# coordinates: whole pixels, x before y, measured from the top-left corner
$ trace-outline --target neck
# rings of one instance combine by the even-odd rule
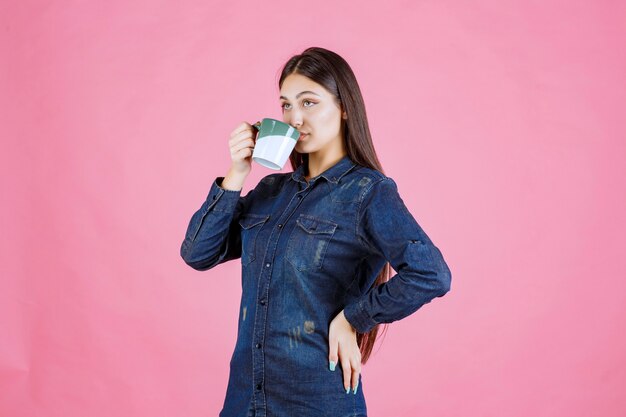
[[[315,152],[308,153],[307,175],[305,177],[307,180],[317,176],[333,166],[347,154],[345,147],[342,140],[338,139],[330,145]]]
[[[333,166],[345,156],[348,154],[344,152],[343,153],[320,155],[316,153],[310,153],[308,160],[308,174],[304,176],[308,180],[312,178],[317,176]]]

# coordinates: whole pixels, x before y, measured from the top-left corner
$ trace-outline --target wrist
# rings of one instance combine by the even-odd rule
[[[338,315],[339,316],[341,321],[348,327],[353,331],[356,332],[356,330],[352,325],[347,319],[344,313],[344,312],[343,308]]]
[[[231,168],[223,179],[220,187],[228,190],[241,191],[243,187],[247,174],[236,171]]]

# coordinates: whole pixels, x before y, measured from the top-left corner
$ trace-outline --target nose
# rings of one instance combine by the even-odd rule
[[[299,128],[303,123],[303,119],[302,112],[294,108],[290,111],[288,116],[286,118],[285,122],[296,128]]]

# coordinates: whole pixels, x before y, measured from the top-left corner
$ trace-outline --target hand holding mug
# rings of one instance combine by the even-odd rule
[[[232,162],[231,169],[238,173],[246,175],[251,171],[251,166],[252,156],[255,145],[256,131],[250,123],[242,122],[231,132],[229,142],[230,153]]]

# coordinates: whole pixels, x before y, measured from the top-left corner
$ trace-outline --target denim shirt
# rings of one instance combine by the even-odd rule
[[[194,269],[204,271],[230,260],[241,258],[242,272],[242,292],[236,345],[230,363],[230,376],[221,417],[246,416],[249,408],[253,408],[255,417],[366,416],[366,408],[362,377],[356,394],[346,394],[340,362],[334,372],[328,368],[329,323],[343,309],[346,318],[358,332],[369,332],[377,323],[389,323],[406,317],[434,298],[442,296],[450,290],[451,273],[439,250],[414,219],[399,195],[396,183],[378,171],[357,165],[345,156],[337,164],[306,182],[303,165],[292,173],[274,173],[263,178],[255,188],[242,197],[240,192],[220,188],[223,176],[215,179],[206,199],[190,220],[180,252],[185,262]],[[371,288],[377,275],[388,260],[397,273],[387,283]]]

